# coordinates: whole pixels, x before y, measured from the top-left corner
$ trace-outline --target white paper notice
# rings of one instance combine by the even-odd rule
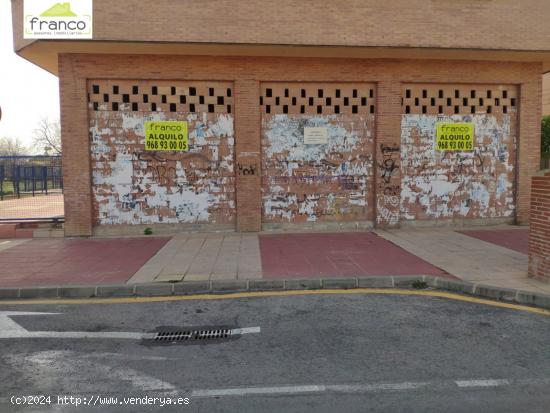
[[[326,127],[304,127],[304,144],[328,144],[328,131]]]

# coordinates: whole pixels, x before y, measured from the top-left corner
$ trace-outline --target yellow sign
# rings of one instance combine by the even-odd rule
[[[144,125],[145,127],[145,150],[154,151],[188,151],[188,137],[187,122],[183,121],[146,121]]]
[[[473,123],[448,123],[438,122],[436,125],[436,149],[440,151],[473,151],[474,145],[474,127]]]

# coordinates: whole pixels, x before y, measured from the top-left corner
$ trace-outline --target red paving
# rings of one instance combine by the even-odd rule
[[[501,229],[497,230],[483,230],[461,231],[457,231],[468,236],[501,246],[510,249],[517,251],[524,254],[528,254],[528,247],[529,229],[514,229],[512,230]]]
[[[169,238],[149,238],[145,239],[55,239],[33,240],[0,252],[0,287],[23,286],[115,284],[126,282],[136,271],[160,249],[166,244]]]
[[[328,277],[347,276],[390,275],[448,275],[443,271],[373,233],[363,233],[305,234],[273,234],[260,236],[260,246],[263,274],[263,278],[302,278],[324,276]]]

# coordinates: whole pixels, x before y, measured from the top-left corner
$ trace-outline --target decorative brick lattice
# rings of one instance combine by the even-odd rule
[[[518,104],[518,91],[516,86],[510,85],[474,85],[424,84],[404,84],[403,89],[402,109],[404,114],[442,114],[446,115],[461,114],[499,114],[516,113]]]
[[[113,81],[99,80],[88,83],[88,100],[90,110],[101,111],[165,112],[173,112],[196,113],[202,112],[213,113],[231,113],[233,104],[233,93],[232,88],[221,82],[204,82],[158,81]]]
[[[263,83],[261,87],[260,104],[263,114],[321,114],[325,115],[332,114],[374,114],[376,98],[374,85],[370,84],[358,85],[354,84],[322,83]]]

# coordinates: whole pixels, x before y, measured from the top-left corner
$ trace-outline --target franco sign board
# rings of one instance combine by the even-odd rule
[[[93,23],[92,19],[93,11],[93,0],[78,0],[62,1],[58,2],[54,0],[24,0],[24,17],[23,26],[25,39],[92,39],[92,35]]]
[[[438,122],[436,125],[436,149],[440,151],[473,151],[474,147],[474,127],[473,123],[452,123]]]
[[[328,144],[328,131],[326,127],[304,127],[304,144]]]
[[[147,121],[144,123],[145,135],[145,150],[154,151],[188,151],[188,137],[187,122],[183,121]]]

